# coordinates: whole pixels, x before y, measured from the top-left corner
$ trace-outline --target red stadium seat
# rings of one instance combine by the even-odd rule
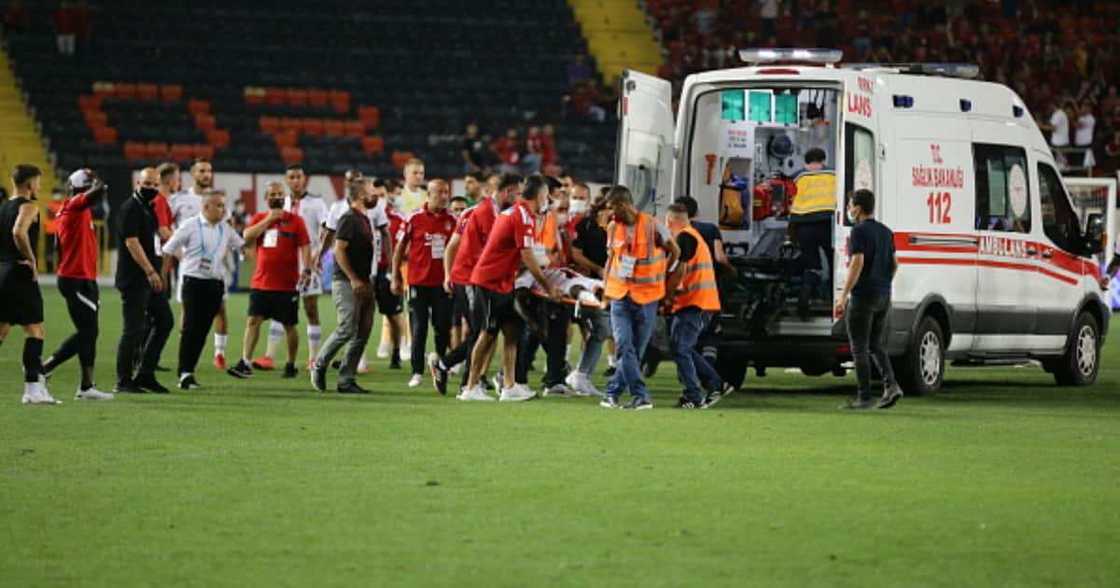
[[[301,132],[311,136],[322,136],[325,131],[323,119],[317,118],[306,118],[302,120]]]
[[[215,149],[212,145],[206,144],[197,144],[193,146],[192,158],[212,159],[215,153]]]
[[[280,119],[281,129],[286,132],[293,132],[298,133],[302,126],[302,118],[284,117]]]
[[[274,140],[277,146],[281,148],[286,147],[294,147],[298,145],[299,135],[296,130],[284,130],[274,135]]]
[[[157,100],[159,96],[159,87],[155,84],[145,83],[137,84],[137,98],[142,101],[148,102],[152,102]]]
[[[344,122],[337,120],[326,120],[324,123],[325,134],[330,137],[342,137],[345,131]]]
[[[210,131],[216,129],[216,120],[213,115],[205,114],[197,114],[194,118],[196,126],[199,130],[206,131]]]
[[[283,147],[281,150],[281,158],[286,165],[290,165],[300,163],[303,161],[303,151],[298,147]]]
[[[262,116],[259,118],[260,128],[263,133],[274,135],[281,131],[280,118],[269,116]]]
[[[99,94],[84,94],[79,96],[78,103],[79,101],[79,109],[84,112],[88,110],[100,110],[102,102],[103,95]]]
[[[350,109],[350,92],[335,90],[330,91],[330,104],[332,109],[337,113],[342,114],[348,112]]]
[[[131,162],[142,161],[146,159],[146,144],[139,142],[129,141],[125,143],[123,151],[124,153],[125,159]]]
[[[362,140],[362,146],[363,150],[367,155],[374,156],[381,155],[384,151],[384,142],[382,138],[378,136],[372,137],[364,137]]]
[[[310,107],[318,109],[323,109],[327,107],[329,102],[329,94],[327,91],[320,89],[310,89],[308,93],[308,102]]]
[[[288,98],[285,91],[279,88],[267,88],[265,91],[265,103],[270,106],[283,106]]]
[[[367,131],[375,130],[379,127],[380,119],[380,111],[378,107],[374,106],[362,106],[358,108],[359,120],[363,121],[364,126]]]
[[[221,149],[227,147],[230,141],[230,133],[226,130],[216,129],[206,133],[207,142],[217,149]]]
[[[287,92],[288,104],[293,107],[300,108],[306,107],[308,103],[308,91],[304,89],[289,89]]]
[[[206,114],[210,114],[210,102],[206,100],[196,99],[192,99],[188,101],[188,111],[193,115]]]
[[[243,94],[245,103],[252,106],[262,106],[265,102],[266,92],[264,88],[249,86],[244,89]]]
[[[150,160],[163,159],[168,157],[169,151],[167,143],[161,142],[150,142],[145,145],[145,152],[146,158]]]
[[[181,85],[162,85],[160,88],[160,97],[162,102],[167,103],[173,103],[181,101],[183,94],[183,89]]]
[[[193,159],[194,155],[194,145],[190,144],[172,144],[169,153],[169,157],[172,161],[179,162],[184,162]]]
[[[100,127],[93,130],[94,139],[97,144],[104,145],[109,145],[117,143],[118,139],[118,130],[108,127]]]
[[[344,121],[345,136],[353,138],[359,138],[363,137],[365,133],[363,124],[360,120]]]
[[[132,83],[115,83],[113,89],[113,94],[117,99],[124,100],[135,100],[137,96],[137,85]]]

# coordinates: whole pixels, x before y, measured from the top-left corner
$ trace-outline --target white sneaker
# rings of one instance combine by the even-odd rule
[[[565,379],[565,383],[574,390],[577,396],[590,396],[601,397],[602,393],[595,387],[588,376],[578,371],[572,371]]]
[[[420,386],[422,382],[422,374],[413,374],[410,379],[408,383],[408,388],[415,388]]]
[[[513,388],[502,389],[499,400],[503,402],[514,402],[530,400],[536,396],[536,393],[523,385],[519,384],[515,384]]]
[[[575,390],[565,383],[561,383],[545,388],[542,393],[542,397],[556,396],[557,397],[565,397],[569,398],[577,395]]]
[[[83,391],[80,389],[76,392],[75,399],[78,400],[110,400],[114,399],[114,395],[111,393],[102,392],[93,387]]]
[[[61,402],[53,398],[45,386],[38,382],[34,383],[25,383],[25,388],[22,400],[22,404],[39,404],[52,405],[61,404]]]
[[[466,401],[496,401],[493,397],[487,394],[481,386],[476,386],[473,388],[464,390],[458,397],[459,400]]]
[[[376,356],[380,359],[385,359],[389,358],[391,350],[390,346],[388,342],[385,342],[379,345]]]

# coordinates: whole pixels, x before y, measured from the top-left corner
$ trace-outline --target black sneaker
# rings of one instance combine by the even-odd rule
[[[170,392],[168,388],[159,383],[155,378],[153,374],[143,374],[134,379],[134,383],[137,387],[150,392],[160,394],[166,394]]]
[[[118,381],[113,389],[113,393],[142,394],[147,391],[139,387],[133,381]]]
[[[402,369],[402,366],[399,354],[393,354],[389,364],[389,369],[398,370]]]
[[[868,398],[856,396],[850,399],[843,405],[839,408],[846,410],[860,411],[861,410],[868,410],[874,408],[875,404]]]
[[[609,395],[605,395],[600,401],[599,406],[603,408],[610,409],[617,409],[621,408],[617,398]]]
[[[875,407],[877,409],[884,410],[893,407],[904,395],[903,391],[899,385],[895,384],[887,388]]]
[[[442,364],[442,362],[437,354],[433,352],[428,358],[428,365],[434,387],[440,395],[446,396],[447,392],[448,370]]]
[[[297,377],[299,372],[294,363],[288,362],[285,366],[282,378],[287,379],[292,379]]]
[[[314,389],[319,392],[326,392],[326,370],[316,364],[310,371],[310,377],[311,383]]]
[[[699,402],[695,402],[691,400],[684,396],[681,396],[676,403],[676,407],[680,409],[698,409],[703,408],[707,405],[703,401]]]
[[[614,376],[617,370],[616,367],[610,366],[605,370],[604,375],[605,376],[609,378]]]
[[[649,399],[641,397],[635,397],[623,407],[623,410],[634,411],[649,410],[653,408],[653,404]]]
[[[180,379],[178,383],[178,387],[183,390],[191,390],[200,389],[201,387],[197,380],[196,380],[192,374],[185,374]]]
[[[330,365],[330,368],[337,371],[341,368],[341,360],[337,360],[332,361]]]
[[[361,387],[355,382],[350,382],[352,383],[339,385],[336,390],[341,394],[369,394],[370,391]]]
[[[707,395],[702,408],[708,408],[715,405],[723,399],[730,395],[735,391],[734,387],[727,383],[724,383],[719,390],[712,391]]]
[[[240,359],[237,364],[227,370],[227,373],[231,376],[240,379],[246,379],[252,376],[252,369],[249,364],[246,363],[244,359]]]

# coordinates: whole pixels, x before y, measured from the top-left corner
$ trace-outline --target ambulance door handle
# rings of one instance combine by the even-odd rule
[[[1053,257],[1053,253],[1051,251],[1047,250],[1042,252],[1042,257],[1046,259],[1050,259]]]
[[[1038,255],[1038,250],[1034,248],[1027,248],[1026,252],[1028,256],[1034,256]]]

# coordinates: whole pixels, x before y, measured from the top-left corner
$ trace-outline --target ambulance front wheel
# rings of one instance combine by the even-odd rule
[[[1096,318],[1086,311],[1079,315],[1065,354],[1061,357],[1050,361],[1046,367],[1053,373],[1057,384],[1061,386],[1080,386],[1091,385],[1096,381],[1099,371],[1100,348],[1101,344],[1099,326]]]
[[[899,383],[907,394],[920,395],[936,393],[943,384],[945,369],[945,337],[940,324],[931,316],[926,316],[920,322],[904,356],[894,359],[894,366]]]

